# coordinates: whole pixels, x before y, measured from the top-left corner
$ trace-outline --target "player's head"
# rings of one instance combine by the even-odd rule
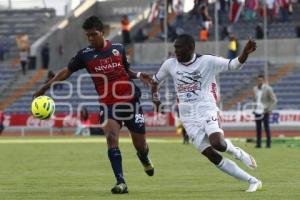
[[[261,87],[263,85],[264,81],[264,76],[263,75],[259,75],[258,74],[257,79],[256,81],[258,86]]]
[[[195,47],[195,43],[194,39],[191,35],[185,34],[181,34],[183,35],[179,35],[176,39],[174,45],[176,57],[179,62],[187,62],[191,60],[194,53]]]
[[[82,26],[86,34],[88,40],[91,46],[97,48],[102,48],[104,45],[104,27],[102,22],[99,18],[95,16],[91,16],[85,20]]]

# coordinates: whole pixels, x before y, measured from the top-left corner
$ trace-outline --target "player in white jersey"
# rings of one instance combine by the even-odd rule
[[[169,74],[173,79],[179,102],[180,117],[189,136],[197,149],[222,171],[242,181],[247,181],[250,185],[246,192],[254,192],[262,188],[262,182],[241,169],[236,163],[229,159],[222,156],[217,152],[226,152],[232,155],[237,159],[243,162],[248,167],[252,169],[257,168],[256,163],[253,157],[241,149],[233,145],[229,139],[224,139],[224,134],[218,123],[218,108],[216,102],[216,91],[215,76],[217,73],[229,70],[236,70],[240,69],[247,59],[248,55],[256,50],[256,43],[251,40],[248,41],[239,57],[231,60],[220,57],[209,55],[196,55],[194,51],[195,49],[195,42],[192,36],[185,34],[178,37],[174,43],[176,58],[167,59],[162,65],[158,72],[153,77],[152,89],[153,97],[153,101],[156,106],[160,105],[158,89],[158,84]]]

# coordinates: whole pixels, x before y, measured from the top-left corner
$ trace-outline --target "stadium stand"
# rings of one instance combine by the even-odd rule
[[[26,78],[23,77],[15,80],[14,81],[11,85],[8,90],[3,91],[4,95],[0,97],[1,101],[0,106],[1,109],[8,107],[25,94],[29,93],[28,92],[32,87],[34,85],[44,76],[45,72],[45,70],[39,69],[40,70],[32,71],[26,75]],[[24,108],[24,103],[23,106]]]
[[[233,72],[225,72],[220,74],[220,88],[224,109],[235,109],[236,104],[231,104],[242,92],[243,91],[248,91],[248,94],[244,96],[240,101],[242,105],[250,101],[251,101],[251,91],[257,75],[263,72],[263,62],[259,61],[255,61],[253,62],[248,62],[242,70]],[[79,104],[85,102],[90,102],[96,106],[89,106],[88,109],[98,111],[97,100],[97,95],[94,89],[94,86],[91,80],[87,74],[81,77],[81,85],[76,81],[84,71],[74,73],[69,80],[73,87],[72,89],[69,84],[63,84],[62,88],[54,89],[54,93],[50,96],[54,97],[57,106],[56,111],[58,113],[68,113],[69,109],[67,106],[59,105],[65,103],[70,103],[75,111],[76,111]],[[279,102],[279,109],[283,109],[288,107],[300,109],[300,102],[298,93],[294,92],[300,85],[300,81],[298,81],[300,68],[290,68],[291,70],[286,72],[287,76],[284,73],[278,74],[280,70],[288,68],[281,65],[270,67],[270,79],[275,76],[277,76],[278,81],[273,80],[272,86],[274,87],[275,93],[279,94],[278,98]],[[39,79],[30,91],[26,93],[8,108],[6,110],[7,113],[24,113],[29,114],[31,110],[29,110],[32,98],[32,95],[39,85],[41,85],[44,79]],[[162,86],[160,92],[163,102],[168,103],[168,105],[172,105],[175,103],[176,99],[173,82],[170,78]],[[149,94],[150,89],[145,87],[139,80],[134,82],[142,89],[142,103],[149,106],[144,107],[145,111],[152,111],[152,107],[147,104],[151,102],[151,98]],[[133,65],[132,68],[137,71],[142,71],[153,74],[157,71],[159,65],[151,64],[145,64],[143,65]],[[79,94],[93,96],[92,98],[82,98]],[[64,100],[63,97],[70,95],[70,98]],[[282,92],[287,88],[289,88],[286,92]],[[292,97],[287,99],[287,96]]]
[[[293,3],[293,13],[288,15],[288,21],[284,22],[281,21],[279,14],[278,14],[273,22],[268,24],[268,38],[272,39],[287,38],[297,38],[295,28],[297,24],[300,20],[300,3]],[[251,37],[255,38],[255,27],[259,24],[263,24],[263,17],[258,15],[256,19],[246,19],[245,14],[242,10],[241,16],[237,22],[233,23],[230,22],[228,16],[228,11],[224,16],[222,15],[218,18],[222,18],[222,24],[219,24],[219,32],[221,35],[222,28],[225,26],[229,27],[232,32],[240,40],[249,39],[247,38]],[[182,26],[179,31],[176,21],[171,19],[169,22],[172,27],[179,32],[184,30],[184,32],[191,34],[195,37],[196,40],[199,40],[199,32],[202,27],[202,22],[201,17],[197,18],[190,18],[190,13],[185,13],[183,17],[183,21]],[[215,40],[215,22],[209,30],[209,40]],[[214,19],[214,4],[209,4],[209,15]],[[155,36],[150,38],[149,41],[156,42],[161,41],[159,32]]]
[[[11,82],[15,80],[17,75],[19,71],[20,70],[14,69],[8,69],[1,66],[0,71],[0,95],[3,96],[3,90],[8,87]]]
[[[295,33],[294,29],[296,24],[300,19],[300,8],[299,4],[294,4],[294,13],[289,17],[289,21],[284,23],[277,20],[268,25],[269,33],[269,49],[268,60],[271,64],[269,66],[269,80],[275,91],[278,96],[278,109],[300,109],[299,90],[300,83],[298,80],[300,77],[296,75],[300,71],[297,67],[299,64],[294,67],[287,67],[286,63],[291,63],[299,61],[297,54],[299,51],[296,46],[291,46],[296,44]],[[96,15],[104,19],[104,24],[111,27],[114,33],[118,28],[114,26],[119,23],[119,18],[128,7],[133,7],[135,12],[128,14],[131,20],[145,9],[146,1],[141,6],[131,5],[127,7],[126,2],[122,0],[118,9],[109,7],[111,2],[97,2],[90,7],[81,15],[76,16],[71,15],[66,18],[66,25],[61,27],[47,38],[43,42],[48,42],[52,47],[51,51],[50,70],[57,71],[66,64],[76,51],[87,45],[85,35],[81,33],[81,26],[82,22],[87,16]],[[239,109],[236,105],[242,105],[252,101],[250,93],[255,82],[255,78],[258,74],[262,74],[264,70],[264,65],[263,40],[257,41],[259,47],[255,53],[251,56],[250,60],[241,71],[233,72],[227,72],[220,74],[219,78],[220,82],[220,89],[223,106],[223,110],[235,110]],[[84,78],[79,86],[76,81],[84,71],[76,72],[69,80],[72,86],[68,84],[64,84],[56,88],[52,94],[46,93],[54,98],[56,105],[56,113],[68,113],[70,108],[66,105],[68,102],[75,112],[80,104],[88,102],[92,103],[93,105],[88,106],[88,110],[95,113],[98,112],[98,107],[97,96],[95,92],[93,84],[88,76]],[[150,36],[149,40],[139,44],[134,44],[127,49],[130,53],[131,57],[132,67],[135,71],[142,71],[154,74],[159,69],[159,64],[164,58],[164,50],[165,46],[162,42],[161,34],[157,23],[152,27],[153,32],[147,31]],[[5,104],[5,113],[10,114],[26,114],[30,115],[30,108],[33,92],[43,83],[46,78],[46,74],[42,74],[32,85],[22,92],[18,92],[18,96]],[[28,17],[24,10],[25,14],[15,14],[7,22],[0,24],[0,32],[3,31],[3,37],[10,37],[7,43],[11,45],[15,45],[15,35],[11,36],[9,35],[19,33],[18,29],[26,29],[26,24],[34,30],[33,23],[35,17]],[[255,26],[259,23],[262,23],[262,18],[253,21],[248,21],[242,17],[239,21],[231,26],[240,41],[240,46],[243,46],[249,35],[253,35]],[[176,97],[172,79],[167,79],[160,90],[163,103],[166,102],[170,105],[174,105]],[[184,28],[186,32],[191,33],[198,39],[199,30],[201,27],[200,22],[195,19],[188,19],[188,13],[184,13]],[[214,37],[214,26],[210,30],[209,42],[197,42],[197,51],[205,54],[214,52],[215,45],[213,41]],[[140,81],[135,81],[138,86],[143,90],[142,101],[146,106],[144,108],[145,112],[152,112],[151,99],[149,93],[150,89],[144,87]],[[11,88],[12,92],[16,92],[34,76],[34,72],[15,82],[15,86]],[[226,57],[227,47],[227,41],[219,41],[218,55]],[[132,37],[135,31],[143,27],[149,28],[145,18],[140,20],[132,29]],[[57,20],[56,16],[40,13],[41,19],[37,20],[37,24],[43,24],[42,18],[46,19]],[[19,24],[9,25],[19,15],[24,17],[24,22]],[[14,80],[12,76],[0,74],[0,82],[8,82],[7,80]],[[114,37],[108,33],[107,38],[111,39],[115,42],[120,42],[120,37]],[[35,31],[28,30],[30,40],[35,40]],[[64,54],[60,54],[55,48],[62,45]],[[116,12],[118,17],[111,18],[109,11]],[[170,24],[176,26],[176,21],[170,18]],[[213,8],[211,4],[209,10],[212,17]],[[88,95],[93,97],[83,98],[80,94]],[[102,10],[107,10],[108,14],[104,15]],[[0,14],[0,22],[4,16]],[[45,24],[49,29],[52,25]],[[169,50],[171,51],[171,43],[169,43]],[[223,23],[228,24],[228,19]],[[10,28],[16,29],[12,32]],[[9,93],[5,96],[11,97]],[[222,25],[218,26],[221,30]],[[72,34],[75,32],[79,34]]]
[[[277,109],[284,110],[282,109],[289,110],[293,110],[300,109],[300,88],[299,90],[300,82],[300,76],[299,74],[300,70],[299,66],[293,68],[284,76],[277,81],[271,84],[278,99],[278,102]],[[251,102],[252,99],[250,95],[242,102],[242,106],[243,105],[248,102]]]
[[[56,23],[61,19],[61,17],[57,17],[54,9],[48,8],[39,8],[35,9],[21,9],[1,10],[0,15],[0,31],[1,41],[4,41],[5,43],[7,54],[6,59],[16,58],[18,54],[18,50],[16,42],[16,38],[18,34],[27,34],[29,38],[29,44],[31,44],[36,40],[42,35],[46,33],[51,26]]]
[[[259,75],[263,75],[264,74],[263,65],[257,66],[254,65],[254,73],[249,71],[247,76],[246,76],[238,82],[236,83],[242,83],[242,86],[238,88],[236,86],[235,91],[234,89],[232,93],[227,93],[227,91],[223,89],[223,93],[221,90],[221,92],[225,98],[222,99],[223,105],[223,110],[234,109],[235,106],[241,107],[237,109],[240,109],[243,106],[249,106],[249,103],[252,103],[252,90],[256,81],[256,77]],[[285,65],[278,65],[272,66],[270,67],[270,71],[268,75],[268,81],[270,85],[274,84],[279,80],[284,77],[292,71],[293,71],[294,65],[292,64],[287,64]],[[221,80],[221,85],[223,85],[222,81]],[[237,78],[232,79],[233,80]]]

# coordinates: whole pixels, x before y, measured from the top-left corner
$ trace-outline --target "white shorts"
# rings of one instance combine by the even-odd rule
[[[220,128],[219,123],[218,113],[214,111],[212,112],[206,112],[207,116],[208,117],[202,118],[197,122],[193,121],[193,122],[184,121],[183,124],[185,128],[187,133],[191,139],[192,142],[195,147],[201,152],[211,145],[209,141],[209,135],[213,133],[218,132],[224,134],[223,130]]]

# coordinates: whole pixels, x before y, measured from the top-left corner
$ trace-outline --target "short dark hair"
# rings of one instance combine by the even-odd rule
[[[183,34],[179,35],[176,39],[177,40],[179,40],[188,45],[192,48],[195,49],[195,41],[193,37],[194,36],[192,36],[188,34]]]
[[[95,28],[97,30],[102,32],[104,29],[102,21],[96,16],[91,16],[85,20],[82,26],[83,29],[86,30]]]
[[[264,79],[264,75],[261,74],[257,76],[257,78],[261,78]]]

